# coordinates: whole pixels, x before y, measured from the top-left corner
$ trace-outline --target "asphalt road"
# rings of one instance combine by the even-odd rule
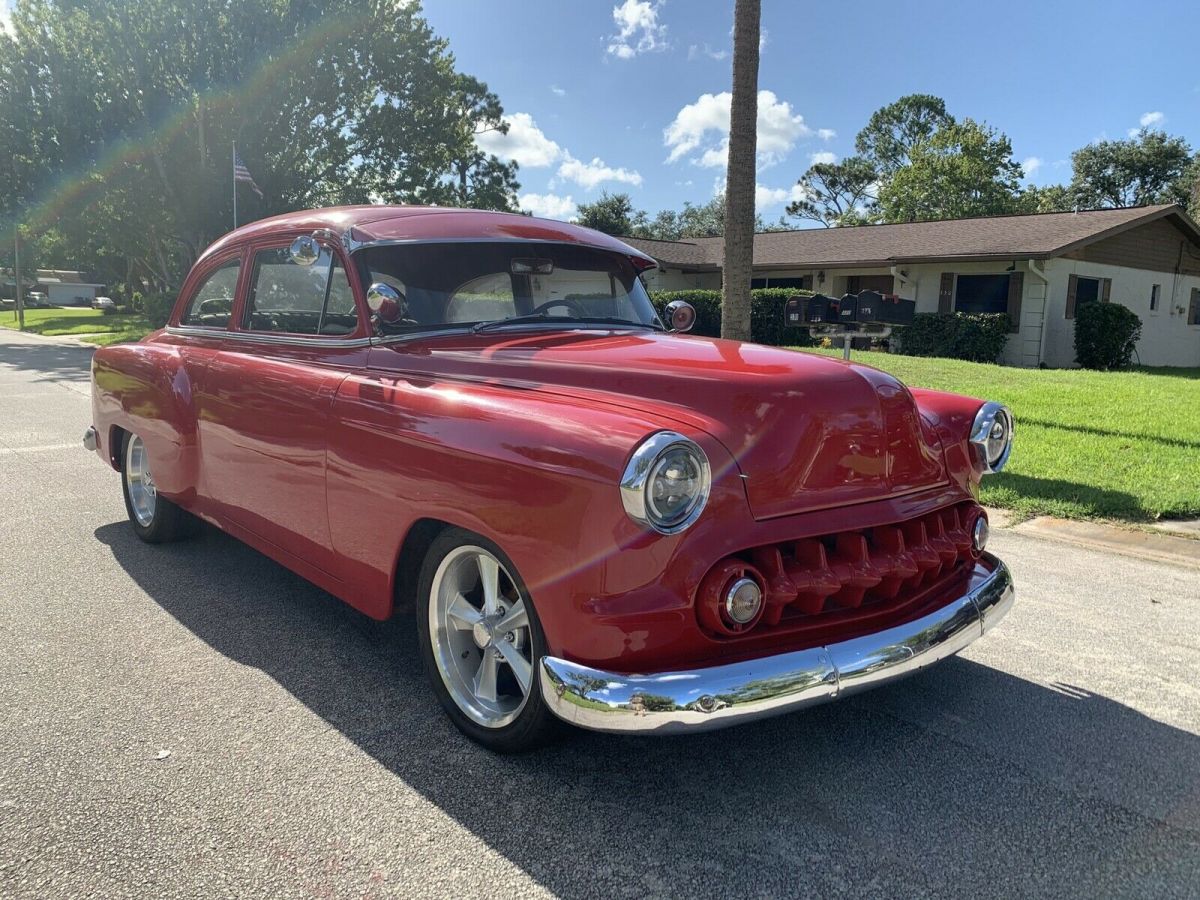
[[[89,419],[88,351],[0,332],[0,897],[38,897],[661,896],[1200,896],[1200,573],[997,531],[992,546],[1015,571],[1019,601],[1003,624],[960,656],[902,684],[794,716],[702,736],[659,740],[579,734],[546,752],[517,758],[498,758],[468,743],[446,722],[427,689],[407,623],[376,626],[267,559],[213,530],[188,543],[150,548],[127,528],[117,476],[78,444]]]

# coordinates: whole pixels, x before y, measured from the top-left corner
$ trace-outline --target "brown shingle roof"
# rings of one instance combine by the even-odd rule
[[[853,266],[885,266],[905,262],[1018,258],[1051,258],[1078,247],[1168,215],[1178,218],[1178,224],[1200,243],[1200,231],[1176,204],[1165,204],[1156,206],[909,223],[760,233],[754,236],[754,266],[799,268]],[[669,266],[710,269],[721,266],[723,238],[717,237],[678,242],[625,238],[621,239]]]

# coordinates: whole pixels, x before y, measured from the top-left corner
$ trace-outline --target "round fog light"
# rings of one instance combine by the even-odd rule
[[[762,592],[755,580],[747,577],[741,577],[732,583],[726,593],[724,601],[725,612],[732,621],[740,625],[748,624],[758,615],[762,602]]]
[[[989,527],[987,519],[982,515],[977,518],[973,528],[973,532],[972,536],[974,548],[976,552],[981,552],[985,549],[989,536]]]

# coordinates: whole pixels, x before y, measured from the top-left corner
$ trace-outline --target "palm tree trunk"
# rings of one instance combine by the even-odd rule
[[[733,76],[726,195],[723,278],[722,337],[743,340],[751,339],[751,303],[750,294],[755,214],[757,92],[759,60],[760,23],[760,0],[735,0]]]

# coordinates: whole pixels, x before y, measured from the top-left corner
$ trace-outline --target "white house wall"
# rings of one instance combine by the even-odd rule
[[[1074,319],[1065,318],[1067,288],[1070,275],[1112,279],[1110,302],[1120,303],[1131,309],[1142,320],[1142,334],[1137,347],[1138,360],[1144,365],[1200,367],[1200,325],[1187,324],[1187,313],[1192,289],[1200,287],[1200,277],[1060,258],[1046,262],[1046,270],[1052,279],[1051,300],[1047,319],[1046,364],[1052,367],[1070,367],[1075,365],[1074,336]],[[1150,297],[1153,284],[1161,285],[1159,309],[1153,313],[1150,309]]]

